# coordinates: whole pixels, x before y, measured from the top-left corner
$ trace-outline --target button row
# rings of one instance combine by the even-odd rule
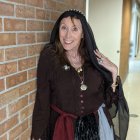
[[[81,101],[80,99],[81,107],[81,111],[80,111],[82,115],[84,112],[84,110],[85,108],[83,104],[84,104],[83,95],[84,94],[80,94]]]

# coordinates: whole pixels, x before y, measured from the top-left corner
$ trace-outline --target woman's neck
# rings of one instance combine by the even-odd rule
[[[66,51],[66,53],[67,57],[74,58],[76,58],[80,56],[81,55],[77,52],[79,51],[72,50],[68,50],[70,51]]]
[[[72,51],[67,51],[66,54],[69,61],[72,66],[76,69],[79,69],[77,68],[82,67],[83,63],[83,61],[79,53],[77,52],[79,51],[74,51],[70,50]]]

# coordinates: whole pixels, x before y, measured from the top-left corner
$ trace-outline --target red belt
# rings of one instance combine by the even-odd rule
[[[78,117],[76,116],[75,115],[64,112],[54,105],[51,105],[52,109],[60,114],[60,115],[57,120],[55,126],[53,137],[53,140],[74,140],[74,130],[73,123],[72,119],[76,119]]]

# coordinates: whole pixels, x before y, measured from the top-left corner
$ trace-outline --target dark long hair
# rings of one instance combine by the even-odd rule
[[[98,49],[97,45],[96,44],[92,30],[85,17],[80,11],[76,10],[70,10],[66,11],[60,15],[60,16],[56,22],[52,31],[50,39],[50,43],[48,44],[53,44],[52,46],[56,47],[56,45],[62,45],[57,43],[61,42],[57,39],[59,39],[59,29],[60,23],[62,19],[68,17],[75,18],[80,20],[82,25],[83,31],[84,36],[83,41],[81,44],[82,48],[81,46],[80,49],[83,48],[85,53],[89,58],[95,68],[102,74],[105,79],[105,81],[107,85],[111,85],[112,81],[112,77],[110,72],[106,69],[100,65],[98,63],[96,56],[94,52],[94,50]]]

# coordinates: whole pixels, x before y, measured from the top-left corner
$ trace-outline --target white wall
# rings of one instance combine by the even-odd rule
[[[130,54],[132,59],[136,56],[138,52],[137,53],[138,50],[138,46],[139,48],[138,43],[138,35],[140,31],[138,23],[139,24],[138,20],[137,22],[138,18],[140,19],[140,11],[136,2],[133,3],[132,12],[132,17],[131,32],[130,40],[131,42],[131,53]]]
[[[120,53],[117,53],[117,51],[120,51],[121,35],[122,16],[122,12],[123,0],[87,0],[87,4],[89,1],[88,12],[88,21],[91,26],[92,27],[95,38],[97,45],[101,52],[105,55],[119,67],[120,57]]]

